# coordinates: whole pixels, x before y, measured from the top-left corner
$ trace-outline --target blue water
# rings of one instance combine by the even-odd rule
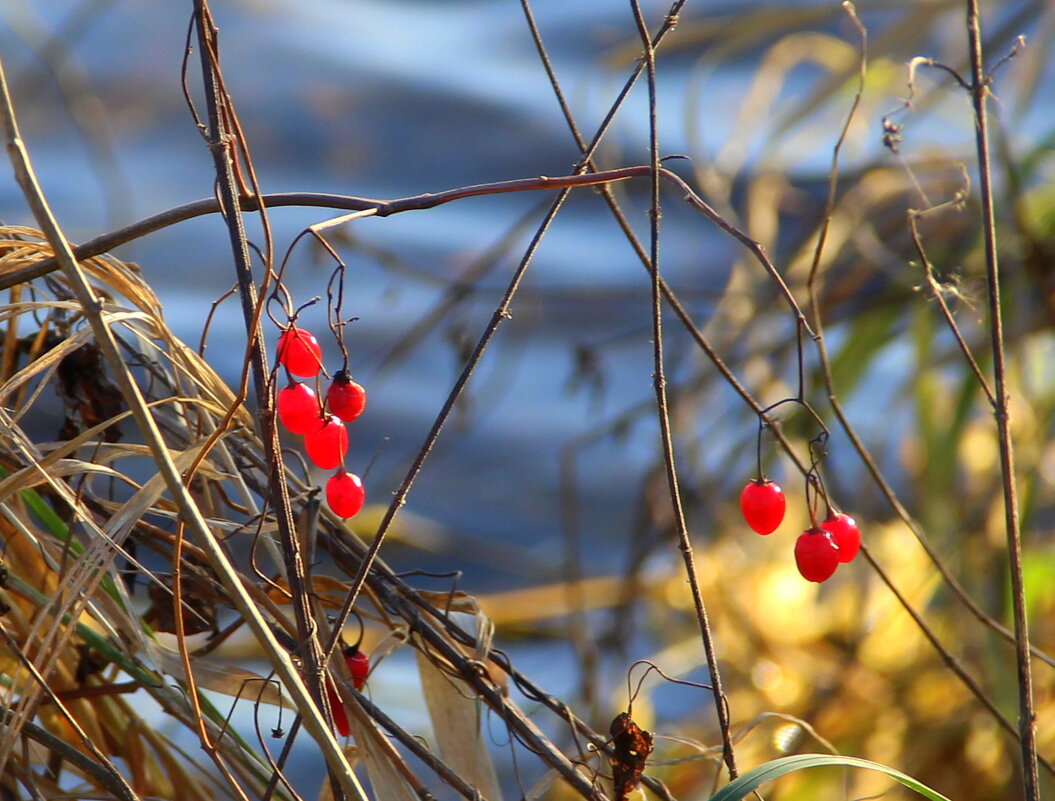
[[[247,132],[265,191],[310,190],[395,198],[490,180],[569,172],[577,153],[538,65],[520,10],[516,5],[351,3],[323,2],[263,8],[217,7],[226,78]],[[541,246],[511,313],[468,390],[466,411],[456,414],[407,506],[457,533],[538,545],[538,562],[521,564],[523,581],[552,576],[557,545],[557,449],[594,423],[652,395],[647,279],[598,198],[584,192],[571,201]],[[350,268],[347,310],[360,318],[347,332],[354,374],[370,389],[369,410],[353,430],[350,466],[361,468],[383,446],[370,482],[371,499],[380,502],[396,487],[463,363],[446,341],[454,328],[463,343],[474,341],[492,313],[536,223],[531,223],[477,287],[415,350],[381,374],[377,366],[404,330],[437,300],[443,287],[544,198],[535,193],[471,200],[441,208],[358,223],[354,235],[411,265],[418,278],[390,272],[344,248]],[[107,130],[121,173],[131,190],[123,216],[126,221],[209,193],[213,168],[183,104],[177,80],[185,18],[173,5],[112,7],[83,32],[71,55],[112,117]],[[233,282],[223,226],[214,218],[192,221],[121,249],[118,254],[140,263],[165,305],[170,326],[195,344],[210,303]],[[46,79],[32,104],[20,99],[26,136],[45,190],[72,240],[87,238],[112,222],[86,150]],[[608,69],[598,57],[621,37],[628,11],[615,3],[578,7],[542,3],[536,10],[541,26],[554,37],[556,65],[587,126],[596,121],[623,79],[625,68]],[[591,509],[586,536],[616,537],[641,472],[655,452],[653,439],[637,436],[581,478]],[[670,209],[666,275],[691,300],[719,292],[726,273],[721,260],[731,249],[683,209]],[[213,323],[208,358],[225,376],[236,376],[243,339],[239,306],[230,300]],[[599,345],[616,338],[601,360],[608,388],[603,400],[568,391],[575,345]],[[288,285],[299,303],[323,292],[330,268],[302,243],[291,261]],[[280,251],[303,226],[329,216],[315,210],[277,210],[272,216]],[[636,163],[645,160],[641,122],[631,117],[613,133],[613,142],[637,141]],[[16,78],[39,66],[14,44],[8,69]],[[477,587],[506,586],[510,578],[470,564]],[[627,209],[642,238],[648,234],[640,196]],[[304,322],[322,328],[322,306],[306,312]],[[17,193],[10,189],[1,197],[4,208],[18,209]],[[63,13],[45,4],[41,10],[55,26]]]
[[[578,154],[542,72],[517,2],[272,1],[215,4],[225,70],[265,191],[319,191],[393,199],[481,182],[569,172]],[[479,592],[560,578],[559,455],[564,446],[653,396],[648,281],[599,198],[588,190],[576,194],[541,246],[518,297],[408,500],[407,510],[437,523],[458,546],[435,560],[436,569],[464,569],[463,590]],[[0,10],[0,45],[36,170],[68,236],[75,241],[212,192],[212,164],[182,100],[178,77],[189,4],[168,2],[100,2],[101,13],[73,37],[64,62],[95,95],[115,167],[96,164],[26,38],[22,2]],[[404,268],[390,270],[333,237],[350,268],[346,311],[360,319],[346,332],[353,372],[371,393],[367,412],[353,427],[349,468],[360,471],[378,453],[368,481],[369,501],[383,504],[398,485],[463,365],[462,349],[481,334],[536,225],[532,223],[463,300],[401,360],[382,368],[384,356],[443,295],[444,289],[543,199],[540,193],[468,200],[437,209],[354,223],[356,238],[397,258]],[[533,6],[562,84],[586,136],[590,136],[631,68],[608,57],[635,37],[627,2],[611,0],[538,1]],[[647,414],[623,434],[587,448],[579,462],[585,571],[606,574],[623,568],[642,477],[656,458],[659,433]],[[138,262],[165,305],[171,328],[195,346],[211,302],[234,282],[225,232],[218,217],[191,221],[121,249],[118,255]],[[710,72],[702,88],[693,79],[704,51],[689,47],[660,71],[663,150],[705,159],[721,148],[758,63],[753,53]],[[663,271],[700,320],[711,314],[738,248],[665,193]],[[718,388],[698,410],[678,420],[679,460],[686,477],[723,474],[732,488],[753,470],[754,422],[727,390]],[[603,166],[647,161],[646,96],[638,90],[599,154]],[[229,300],[213,324],[207,358],[226,378],[236,378],[245,339],[238,304]],[[292,260],[287,284],[299,303],[323,292],[331,268],[302,242]],[[808,177],[825,171],[832,142],[813,140],[781,156]],[[280,252],[304,226],[328,217],[322,210],[283,210],[271,215]],[[668,316],[669,368],[675,381],[702,367]],[[603,386],[574,388],[574,352],[577,346],[597,347]],[[619,190],[637,233],[647,242],[646,189],[642,182]],[[847,152],[852,167],[880,158],[878,119],[871,119],[871,132]],[[17,186],[0,182],[0,219],[28,222]],[[70,12],[69,3],[32,2],[44,30],[54,30]],[[689,87],[705,94],[699,108],[703,153],[686,131]],[[969,143],[971,129],[920,118],[917,128]],[[877,363],[877,385],[889,388],[904,363],[896,354]],[[859,417],[863,432],[885,439],[886,417],[864,407]],[[684,21],[741,8],[740,3],[690,5]],[[403,567],[422,567],[425,555],[399,546],[384,554]],[[568,688],[571,663],[559,659],[549,685]],[[1038,136],[1051,124],[1049,102],[1029,118]],[[705,516],[730,514],[721,497],[703,499]],[[799,73],[783,97],[792,105],[806,90]],[[305,323],[321,331],[324,317],[319,306],[305,313]],[[714,340],[730,354],[745,348],[717,331]],[[644,2],[649,17],[657,21],[669,2]],[[129,189],[117,202],[102,189],[116,181]],[[852,31],[837,16],[829,31],[852,40]],[[194,55],[189,82],[203,114]],[[336,367],[337,349],[327,342],[327,360]],[[693,164],[672,165],[689,177]],[[837,459],[846,443],[832,442]]]

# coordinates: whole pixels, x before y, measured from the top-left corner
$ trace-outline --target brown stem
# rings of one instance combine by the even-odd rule
[[[423,739],[408,732],[393,720],[364,694],[355,691],[353,697],[365,713],[387,731],[402,745],[419,760],[431,769],[457,792],[469,801],[489,801],[480,794],[478,789],[465,782],[461,776],[444,762],[440,757],[427,746]]]
[[[388,200],[320,193],[284,193],[238,197],[236,207],[241,211],[259,211],[266,208],[289,207],[315,207],[356,211],[372,211],[374,216],[383,217],[407,211],[429,209],[457,200],[485,195],[533,190],[539,191],[598,185],[648,175],[650,170],[646,165],[578,175],[552,177],[546,176],[497,182],[458,188],[437,193],[426,193],[404,198]],[[206,198],[166,210],[112,232],[101,235],[73,249],[77,261],[82,261],[183,221],[222,211],[221,200]],[[0,291],[58,270],[58,263],[54,257],[0,276]]]
[[[259,314],[259,302],[244,225],[238,206],[228,118],[234,112],[228,109],[218,78],[216,34],[206,0],[196,2],[198,38],[206,91],[209,144],[217,173],[220,205],[224,215],[234,259],[241,302],[250,345],[249,354],[266,458],[271,467],[270,484],[272,504],[282,541],[297,627],[298,644],[305,649],[302,653],[308,685],[320,708],[324,709],[319,664],[321,654],[302,580],[304,570],[297,539],[293,533],[293,522],[274,417],[274,412],[268,378],[267,360]]]
[[[650,236],[649,272],[651,277],[654,386],[664,463],[672,512],[709,671],[723,748],[723,758],[731,781],[738,776],[730,727],[730,714],[726,697],[723,690],[715,645],[696,570],[691,539],[688,532],[679,488],[667,398],[662,333],[662,293],[660,283],[659,238],[660,230],[660,168],[656,98],[656,75],[655,50],[638,0],[631,0],[631,6],[643,46],[649,94],[650,156],[651,179]]]
[[[983,623],[1009,639],[1011,635],[977,605],[947,568],[887,482],[846,416],[836,394],[818,303],[817,286],[821,256],[835,196],[839,150],[863,90],[867,51],[866,32],[857,19],[853,9],[850,5],[849,10],[862,37],[861,64],[858,92],[834,151],[824,218],[808,280],[811,313],[817,334],[816,343],[822,376],[833,412],[871,476],[896,513],[915,535],[946,583],[962,603]],[[898,601],[945,663],[1004,729],[1014,735],[1018,733],[978,683],[964,668],[958,659],[947,650],[917,611],[910,605],[866,547],[862,547],[862,552],[879,577]],[[990,400],[993,396],[943,300],[932,284],[931,268],[918,236],[916,220],[920,213],[909,211],[909,221],[912,238],[925,269],[927,279],[966,357]],[[1053,770],[1051,763],[1041,760],[1047,770]],[[1051,661],[1046,655],[1037,651],[1040,658]],[[961,78],[960,84],[968,88]]]
[[[531,242],[488,326],[468,360],[380,524],[369,551],[354,578],[348,596],[335,624],[335,634],[347,618],[390,526],[436,441],[448,417],[480,358],[503,319],[509,316],[509,308],[520,282],[542,239],[573,187],[608,183],[613,180],[660,174],[679,183],[677,176],[650,166],[625,168],[615,171],[618,175],[598,181],[599,173],[583,174],[591,160],[598,145],[641,72],[640,65],[627,81],[589,145],[584,150],[576,175],[553,179],[546,177],[484,185],[455,190],[439,195],[423,195],[413,200],[413,208],[426,208],[477,194],[556,188],[562,188]],[[674,4],[664,25],[657,36],[657,40],[673,28],[677,12],[684,0],[680,0]],[[373,209],[377,217],[409,209],[388,203],[384,209],[365,205],[364,210]],[[326,649],[326,654],[331,654],[336,646],[336,637],[332,635]]]
[[[280,536],[295,617],[299,647],[308,690],[328,726],[332,726],[332,718],[324,688],[323,675],[325,666],[315,621],[304,584],[305,569],[298,539],[295,532],[275,417],[273,393],[270,386],[261,320],[262,307],[258,298],[246,233],[240,210],[240,193],[237,187],[232,148],[237,125],[231,123],[235,113],[223,88],[219,65],[217,34],[206,0],[195,0],[195,15],[208,118],[208,142],[217,176],[220,209],[224,214],[233,256],[249,345],[248,352],[262,430],[262,439],[268,470],[268,492]],[[331,782],[335,796],[342,799],[346,789],[354,797],[361,798],[364,794],[353,776],[344,775],[344,769],[331,762]]]
[[[1036,736],[1028,625],[1024,586],[1013,446],[1011,435],[1001,303],[995,216],[993,203],[986,103],[990,78],[984,73],[978,0],[967,0],[967,21],[971,67],[970,93],[974,110],[982,211],[993,362],[995,399],[994,410],[998,434],[1012,598],[1019,699],[1019,731],[1022,757],[1024,790],[1027,801],[1040,801],[1037,761]]]

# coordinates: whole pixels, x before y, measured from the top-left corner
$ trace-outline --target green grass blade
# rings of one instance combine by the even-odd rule
[[[68,541],[68,528],[62,520],[35,490],[29,489],[20,492],[21,497],[29,509],[34,513],[49,532],[54,536],[64,541]],[[0,478],[7,478],[10,474],[8,470],[0,465]],[[75,547],[80,547],[78,543],[70,543]]]
[[[858,768],[876,771],[887,775],[931,801],[951,801],[947,797],[935,791],[913,778],[901,772],[878,763],[863,759],[845,756],[814,754],[804,754],[783,757],[764,764],[741,776],[711,797],[710,801],[736,801],[745,797],[759,788],[762,784],[773,781],[790,773],[806,769],[825,766]]]
[[[35,489],[26,489],[19,493],[23,501],[50,534],[66,545],[75,556],[81,556],[85,550],[83,545],[71,537],[67,525]],[[108,573],[101,578],[102,589],[123,609],[124,605],[123,599],[116,586],[113,576]],[[0,478],[6,478],[10,473],[0,465]]]
[[[51,535],[64,541],[68,540],[68,528],[62,520],[35,490],[24,490],[20,493],[23,500],[31,511],[40,521]]]

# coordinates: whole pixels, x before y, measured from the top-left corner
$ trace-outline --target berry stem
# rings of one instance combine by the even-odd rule
[[[762,441],[763,431],[766,425],[764,416],[760,414],[756,442],[756,474],[759,482],[764,482],[766,478],[763,472],[762,461]]]
[[[347,266],[336,251],[314,226],[307,229],[333,258],[337,264],[327,284],[327,313],[329,326],[342,355],[342,371],[347,372],[349,364],[348,352],[344,342],[343,329],[348,322],[352,322],[355,318],[344,320],[342,314],[344,295],[344,284]],[[335,282],[337,288],[335,299],[334,286]]]

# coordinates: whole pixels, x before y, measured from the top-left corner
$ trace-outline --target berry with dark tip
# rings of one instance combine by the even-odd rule
[[[366,404],[366,393],[364,388],[352,379],[345,370],[341,370],[336,373],[327,393],[327,403],[330,412],[346,422],[352,422],[362,414]]]
[[[368,656],[356,646],[349,646],[342,652],[352,678],[353,684],[356,690],[362,690],[370,671],[370,664]]]

